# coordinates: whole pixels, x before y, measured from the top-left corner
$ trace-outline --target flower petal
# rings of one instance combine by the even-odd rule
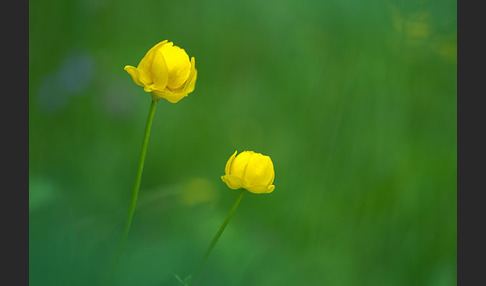
[[[269,193],[274,192],[272,191],[276,188],[275,187],[274,185],[269,186],[263,185],[255,185],[253,186],[245,188],[248,190],[248,191],[256,194]]]
[[[154,90],[153,89],[152,94],[155,94],[157,97],[165,99],[170,102],[172,103],[176,103],[182,99],[183,98],[187,96],[187,94],[179,93],[175,93],[168,90],[164,90],[160,91],[158,90]]]
[[[247,169],[245,175],[245,180],[247,180],[249,184],[254,185],[265,185],[267,186],[271,184],[272,178],[274,175],[274,171],[273,164],[269,156],[266,156],[259,153],[255,153],[251,158],[248,163]]]
[[[125,66],[124,70],[127,71],[132,78],[135,83],[140,86],[144,87],[144,85],[140,80],[140,75],[139,71],[135,67],[128,65],[126,66]]]
[[[245,179],[246,172],[247,170],[247,166],[250,159],[255,153],[252,151],[244,151],[236,156],[231,166],[230,171],[230,175],[236,176]]]
[[[150,57],[153,56],[154,52],[158,50],[164,46],[169,41],[165,40],[161,42],[152,47],[146,54],[142,59],[139,64],[137,68],[142,68],[144,69],[151,65]]]
[[[184,92],[186,93],[190,93],[194,90],[197,77],[197,71],[195,67],[195,59],[193,56],[191,59],[191,68],[189,76],[184,86]]]
[[[228,160],[225,167],[225,174],[228,175],[230,174],[230,168],[233,161],[236,156],[237,152],[237,149],[233,154]]]
[[[149,50],[146,54],[142,59],[138,65],[137,68],[139,71],[141,76],[139,80],[147,85],[152,85],[153,83],[152,65],[154,61],[155,56],[159,53],[159,49],[161,49],[166,43],[167,45],[167,40],[166,40],[157,44]]]
[[[169,77],[167,65],[165,59],[163,55],[160,51],[155,51],[154,54],[152,63],[150,69],[152,77],[153,83],[151,87],[154,90],[162,90],[166,89],[168,83]]]
[[[171,41],[168,44],[161,47],[160,51],[163,55],[166,61],[169,73],[168,77],[169,77],[167,85],[171,90],[179,89],[183,87],[189,76],[191,68],[191,63],[187,54],[184,49],[174,45]]]
[[[238,177],[230,175],[225,175],[220,178],[227,184],[228,187],[232,189],[236,189],[245,188],[247,184],[244,180]]]
[[[272,163],[272,175],[270,180],[267,185],[272,185],[274,181],[275,175],[275,173],[274,168]]]

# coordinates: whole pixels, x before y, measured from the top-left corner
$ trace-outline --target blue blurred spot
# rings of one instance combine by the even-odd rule
[[[46,112],[51,112],[59,110],[65,107],[67,103],[68,98],[68,94],[62,91],[58,78],[57,74],[52,73],[45,76],[40,85],[37,99],[40,109]]]
[[[70,55],[63,61],[59,69],[58,73],[60,82],[62,86],[63,90],[73,95],[81,93],[91,82],[93,77],[94,66],[94,62],[92,58],[89,54],[82,53]]]
[[[94,67],[94,61],[91,55],[84,53],[72,53],[65,58],[61,63],[58,69],[52,73],[46,75],[41,82],[38,92],[38,104],[41,109],[46,112],[52,112],[60,110],[66,106],[70,96],[81,95],[91,83],[93,79]]]

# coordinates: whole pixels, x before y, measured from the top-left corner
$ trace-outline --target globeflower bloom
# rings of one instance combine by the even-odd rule
[[[155,99],[163,98],[172,103],[176,103],[194,90],[197,76],[197,71],[195,67],[195,59],[193,56],[190,60],[185,50],[165,40],[152,47],[145,55],[136,68],[129,65],[125,66],[124,70],[128,72],[136,84],[143,87],[145,92],[151,92]]]
[[[238,155],[236,150],[226,163],[225,171],[225,175],[221,177],[230,189],[238,189],[242,188],[247,190],[250,192],[258,194],[265,193],[270,193],[276,188],[273,184],[275,175],[273,163],[269,157],[252,151],[244,151]]]

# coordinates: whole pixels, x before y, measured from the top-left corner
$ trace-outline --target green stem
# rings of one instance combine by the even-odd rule
[[[142,174],[148,143],[152,123],[156,106],[158,99],[153,98],[150,108],[145,128],[144,138],[143,139],[140,158],[136,177],[128,214],[125,226],[123,235],[117,254],[113,268],[110,275],[110,280],[112,278],[117,266],[120,257],[123,251],[124,246],[129,232],[135,208],[140,186]]]
[[[209,255],[229,222],[234,213],[238,207],[243,195],[245,191],[243,188],[236,199],[236,200],[226,218],[213,239],[210,244],[202,260],[201,261],[197,270],[193,277],[192,277],[190,282],[189,285],[193,282],[195,281],[201,270]]]

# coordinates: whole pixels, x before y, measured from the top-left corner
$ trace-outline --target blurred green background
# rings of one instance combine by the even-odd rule
[[[29,285],[104,285],[122,235],[138,162],[143,133],[151,98],[122,68],[126,65],[137,65],[150,47],[167,38],[196,58],[198,74],[195,91],[175,105],[161,100],[155,114],[137,207],[124,253],[115,276],[115,285],[177,285],[175,274],[184,277],[193,273],[211,240],[238,195],[220,180],[227,159],[235,151],[252,150],[271,156],[276,169],[275,191],[267,195],[246,194],[202,271],[198,285],[456,285],[456,241],[457,30],[456,1],[310,1],[219,1],[31,0],[29,4]]]

